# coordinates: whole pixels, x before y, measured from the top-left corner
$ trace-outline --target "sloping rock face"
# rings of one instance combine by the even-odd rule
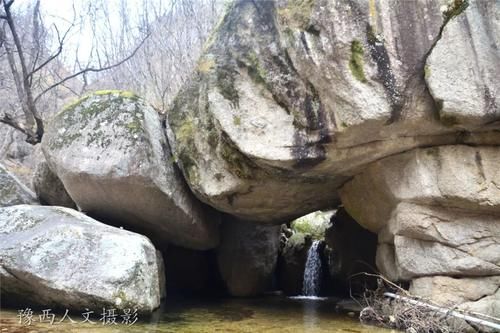
[[[475,147],[456,145],[414,150],[378,161],[369,166],[366,170],[344,185],[340,193],[346,209],[358,222],[378,235],[377,266],[385,275],[394,280],[413,280],[415,293],[427,295],[429,288],[418,288],[420,278],[428,277],[435,283],[432,277],[441,276],[466,277],[471,279],[456,282],[451,278],[445,282],[461,292],[467,292],[464,288],[472,284],[481,284],[490,278],[496,281],[500,273],[500,158],[500,147]],[[498,317],[500,308],[492,306]],[[473,296],[466,301],[474,301]],[[441,284],[442,277],[437,280]]]
[[[102,224],[76,211],[61,207],[19,205],[10,207],[0,208],[0,273],[2,298],[46,306],[54,306],[77,310],[111,307],[119,309],[136,308],[143,312],[150,312],[159,306],[161,294],[164,289],[160,284],[164,279],[162,269],[162,260],[150,240],[143,236]]]
[[[500,92],[500,84],[498,80],[500,73],[499,63],[500,59],[498,48],[500,44],[500,20],[498,16],[499,4],[494,1],[479,1],[455,1],[455,18],[447,23],[443,30],[439,41],[432,50],[426,62],[425,78],[431,94],[440,107],[439,114],[441,121],[450,125],[465,125],[468,129],[484,127],[498,121],[500,113],[497,99]],[[458,14],[467,4],[468,8],[459,15]]]
[[[168,118],[168,135],[185,176],[195,194],[203,201],[223,211],[245,219],[269,223],[280,223],[312,211],[332,206],[339,198],[334,190],[375,160],[418,147],[459,143],[474,144],[499,144],[500,113],[496,100],[498,93],[498,18],[496,1],[458,1],[432,0],[422,2],[389,0],[379,1],[332,1],[320,0],[284,1],[235,1],[207,45],[196,72],[177,97]]]
[[[33,192],[24,185],[13,175],[6,170],[4,166],[0,164],[0,207],[12,206],[22,204],[37,204],[36,198]]]
[[[60,179],[53,173],[45,160],[41,160],[36,166],[33,176],[32,183],[36,193],[37,197],[41,204],[55,206],[59,206],[76,209],[76,205],[71,198],[64,187],[64,186]]]
[[[159,241],[166,241],[189,248],[206,249],[215,247],[218,242],[218,214],[197,201],[174,166],[170,151],[158,114],[141,99],[131,93],[116,91],[103,91],[83,98],[56,115],[43,139],[42,148],[50,168],[61,180],[72,199],[84,211],[98,219],[117,224],[124,224]]]
[[[221,243],[217,250],[217,260],[220,273],[228,292],[234,296],[252,296],[260,294],[270,289],[278,257],[280,238],[280,226],[263,226],[250,222],[228,217],[224,219],[221,230]]]

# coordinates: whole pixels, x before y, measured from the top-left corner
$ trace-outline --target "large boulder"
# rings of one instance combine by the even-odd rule
[[[1,289],[3,300],[14,299],[17,303],[34,304],[79,310],[87,308],[92,309],[111,307],[119,309],[136,308],[142,312],[150,312],[159,306],[163,288],[160,284],[164,279],[162,272],[162,259],[149,239],[141,235],[102,224],[76,211],[61,207],[18,205],[0,209],[0,266]]]
[[[500,275],[500,186],[500,147],[454,145],[414,150],[377,161],[344,185],[340,192],[345,208],[361,225],[378,234],[377,265],[381,272],[392,280],[412,281],[418,291],[422,283],[440,283],[444,280],[448,283],[456,284],[454,279],[420,280],[425,277],[447,276],[465,278],[462,282],[480,284],[484,277]],[[465,284],[458,283],[458,288],[466,289]],[[498,317],[500,308],[494,308]]]
[[[423,3],[395,0],[373,1],[331,1],[321,0],[299,1],[240,1],[234,2],[207,44],[196,71],[176,98],[168,115],[168,135],[185,176],[195,194],[203,201],[223,211],[248,220],[279,224],[318,209],[329,207],[339,200],[336,189],[373,161],[418,147],[461,143],[494,145],[500,143],[500,112],[495,98],[498,93],[498,29],[497,1],[461,1],[430,0]],[[460,79],[471,71],[478,80]]]
[[[500,273],[500,218],[500,189],[496,184],[500,183],[500,147],[444,146],[440,147],[415,150],[376,162],[345,185],[340,192],[344,204],[348,212],[361,224],[372,231],[379,233],[379,249],[377,253],[377,263],[380,269],[391,278],[407,280],[420,276],[439,275],[480,276]]]
[[[0,166],[0,207],[12,206],[22,204],[38,204],[34,193],[17,179],[16,177],[9,172],[7,170],[1,163]]]
[[[71,198],[64,187],[64,186],[60,179],[51,171],[47,162],[44,159],[36,165],[33,175],[32,184],[38,199],[42,205],[60,206],[75,209],[76,205]]]
[[[499,64],[500,58],[498,48],[500,44],[500,20],[498,16],[499,6],[498,1],[464,1],[455,1],[455,13],[449,13],[455,16],[444,26],[439,41],[431,51],[426,62],[425,77],[429,90],[435,101],[439,103],[439,116],[442,122],[455,126],[464,126],[470,129],[475,127],[480,128],[499,121],[500,111],[498,97],[500,93],[500,68]]]
[[[67,107],[53,118],[42,142],[42,149],[51,170],[55,173],[79,208],[95,218],[114,224],[122,224],[147,235],[154,240],[169,242],[186,247],[198,249],[214,248],[218,242],[218,214],[196,200],[176,168],[157,112],[141,99],[131,93],[118,91],[103,91],[87,96]]]
[[[217,249],[217,260],[220,273],[228,292],[234,296],[254,296],[263,293],[271,288],[279,251],[280,230],[280,226],[263,226],[247,221],[240,220],[232,217],[228,217],[224,219],[221,230],[221,243]]]

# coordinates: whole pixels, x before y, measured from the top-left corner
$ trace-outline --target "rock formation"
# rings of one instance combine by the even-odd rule
[[[79,207],[90,215],[107,222],[126,225],[149,236],[154,240],[171,242],[183,246],[198,249],[214,248],[218,242],[218,214],[196,200],[174,166],[159,117],[155,110],[138,97],[130,93],[117,91],[103,91],[86,97],[67,107],[54,117],[42,142],[42,148],[50,168],[60,178],[71,197]]]
[[[55,206],[59,206],[76,209],[76,205],[71,198],[64,187],[64,186],[60,179],[53,173],[45,160],[42,160],[37,164],[33,174],[32,183],[36,193],[36,195],[41,204]]]
[[[87,308],[92,309],[111,307],[118,309],[135,308],[143,312],[150,312],[159,306],[160,298],[163,292],[162,260],[149,239],[143,236],[102,224],[76,211],[61,207],[18,205],[0,209],[0,260],[2,264],[0,271],[2,299],[11,299],[31,305],[35,304],[79,310]]]
[[[217,250],[217,260],[220,273],[222,278],[229,293],[234,296],[252,296],[260,294],[269,289],[272,285],[272,281],[277,261],[279,248],[280,226],[261,226],[252,222],[244,221],[229,217],[224,218],[221,230],[221,243]]]
[[[195,73],[177,97],[168,117],[170,141],[190,187],[201,200],[223,211],[245,219],[270,223],[279,223],[338,202],[337,188],[369,164],[381,158],[422,146],[454,144],[499,144],[500,113],[496,100],[498,93],[498,24],[493,1],[454,1],[449,4],[436,0],[418,4],[412,1],[319,1],[235,1],[209,41]],[[476,72],[477,79],[470,89],[462,78],[468,72]],[[445,88],[459,80],[453,100]],[[462,99],[469,101],[466,108],[456,108]],[[463,38],[468,26],[475,28]]]
[[[495,277],[500,276],[500,163],[500,147],[473,147],[461,145],[453,145],[414,150],[377,161],[344,185],[340,193],[347,210],[361,225],[378,234],[377,267],[392,280],[414,281],[413,289],[417,294],[434,295],[428,288],[417,288],[423,283],[420,279],[426,277],[426,285],[436,283],[449,286],[435,293],[446,293],[446,289],[460,292],[468,292],[459,288],[481,283]],[[463,283],[459,280],[439,278],[445,276],[474,278]],[[473,300],[485,304],[481,298],[490,296],[486,294]],[[463,299],[472,302],[473,297]],[[490,302],[499,302],[490,297]],[[497,311],[489,314],[498,315]]]
[[[231,4],[208,42],[192,76],[174,100],[163,127],[157,113],[136,95],[117,91],[99,92],[81,99],[54,117],[41,144],[47,163],[79,208],[106,223],[126,226],[149,236],[152,240],[197,250],[215,249],[220,276],[231,296],[259,295],[271,284],[279,249],[279,225],[314,211],[345,205],[326,237],[331,276],[342,279],[358,269],[351,264],[358,259],[373,261],[374,235],[353,224],[353,220],[377,235],[376,266],[390,280],[410,282],[412,292],[439,301],[454,301],[461,307],[499,317],[500,235],[500,113],[497,99],[500,89],[500,25],[498,1],[456,0],[401,1],[397,0],[300,0],[252,1],[238,0]],[[8,187],[2,187],[2,206],[32,200],[0,167],[0,182],[13,185],[14,200]],[[295,269],[301,265],[305,247],[286,244],[282,259]],[[58,216],[68,210],[24,207],[23,212],[49,212]],[[219,245],[219,211],[225,213]]]
[[[334,206],[341,199],[347,210],[361,225],[378,235],[377,265],[382,272],[394,280],[416,281],[420,278],[444,276],[476,278],[499,275],[499,215],[500,111],[497,101],[500,74],[498,1],[438,1],[293,1],[235,1],[207,44],[196,71],[177,97],[168,115],[167,134],[185,177],[196,196],[219,210],[256,223],[278,224],[315,210]]]
[[[34,193],[19,181],[15,176],[8,172],[2,164],[0,164],[0,207],[12,206],[22,204],[38,204]]]

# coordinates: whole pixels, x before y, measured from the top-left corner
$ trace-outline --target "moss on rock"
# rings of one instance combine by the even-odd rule
[[[146,107],[143,101],[135,94],[129,91],[111,90],[101,90],[85,96],[68,105],[59,113],[55,116],[51,124],[51,131],[57,132],[50,141],[49,146],[53,149],[59,149],[72,144],[77,139],[85,135],[87,140],[86,145],[96,145],[106,148],[111,144],[112,140],[111,136],[101,127],[109,124],[123,131],[133,143],[141,137],[144,131],[143,126],[143,112],[142,108]],[[86,128],[90,123],[93,127],[84,134]]]
[[[459,15],[468,8],[469,4],[469,0],[452,0],[445,12],[443,14],[444,20],[445,18],[445,23],[455,17]]]
[[[321,211],[317,211],[304,216],[295,220],[291,223],[291,227],[294,233],[300,233],[306,235],[310,235],[313,239],[317,239],[319,240],[324,239],[324,235],[326,230],[330,225],[330,219],[333,214],[333,211],[329,211],[325,212]]]
[[[367,82],[364,71],[363,67],[364,61],[363,62],[364,53],[363,46],[361,42],[357,40],[353,40],[351,44],[351,57],[349,63],[349,67],[354,77],[359,81],[364,83]]]

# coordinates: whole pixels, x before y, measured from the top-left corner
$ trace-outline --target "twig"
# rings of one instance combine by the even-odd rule
[[[36,103],[44,94],[67,81],[86,73],[91,72],[99,72],[109,70],[119,66],[134,57],[137,52],[145,42],[149,35],[149,33],[139,44],[130,55],[118,62],[108,66],[95,68],[93,67],[88,67],[80,71],[68,76],[62,80],[53,84],[44,90],[39,94],[35,97],[34,102]]]
[[[427,303],[420,300],[415,300],[411,298],[403,296],[398,295],[390,292],[385,292],[384,295],[391,298],[401,300],[410,304],[429,309],[443,314],[450,315],[457,318],[466,320],[466,321],[485,326],[491,328],[495,329],[500,330],[500,324],[495,323],[467,315],[461,313],[457,311],[445,308],[432,305]],[[499,321],[500,319],[495,318]]]

